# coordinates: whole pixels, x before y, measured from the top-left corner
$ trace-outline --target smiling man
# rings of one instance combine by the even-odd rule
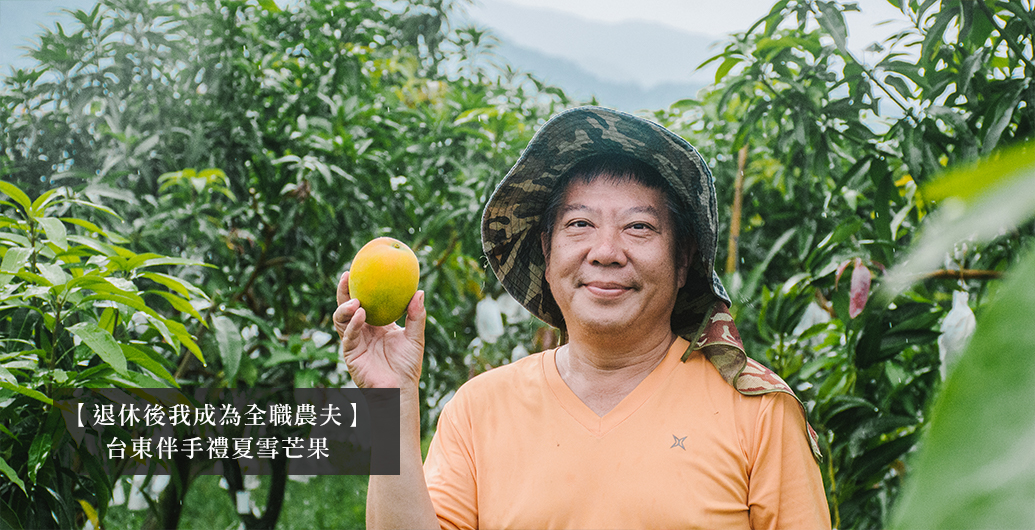
[[[461,387],[443,411],[426,461],[422,465],[419,444],[419,384],[425,315],[422,292],[411,301],[405,326],[370,327],[359,304],[349,299],[346,273],[339,286],[335,326],[342,337],[344,362],[359,386],[401,388],[401,474],[371,477],[368,493],[368,526],[380,528],[830,528],[829,513],[816,459],[820,456],[802,407],[784,381],[745,355],[728,310],[729,299],[713,269],[717,236],[717,211],[711,174],[698,153],[684,140],[653,122],[594,106],[562,112],[544,125],[491,197],[483,215],[482,236],[487,259],[505,288],[535,316],[565,332],[567,344],[477,376]]]

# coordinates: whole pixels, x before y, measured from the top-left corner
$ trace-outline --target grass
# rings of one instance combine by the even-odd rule
[[[284,504],[276,526],[277,530],[312,530],[316,529],[341,530],[365,528],[365,508],[368,476],[312,476],[307,484],[288,480],[286,487]],[[180,530],[237,530],[242,527],[230,494],[219,486],[220,476],[206,475],[198,477],[188,490],[179,526]],[[109,507],[103,522],[105,530],[141,529],[147,517],[148,511],[130,511],[123,505]],[[249,495],[262,511],[269,491],[269,476],[259,476],[260,485]],[[125,496],[129,495],[131,477],[125,477],[120,480]],[[426,456],[432,436],[425,436],[421,442],[422,455]]]
[[[276,528],[286,530],[332,529],[360,529],[365,527],[365,506],[367,483],[367,476],[314,476],[306,484],[288,480],[285,493],[285,501]],[[191,486],[187,493],[179,528],[187,530],[236,530],[242,526],[230,495],[219,486],[220,476],[200,476]],[[130,511],[125,504],[119,506],[110,506],[103,523],[106,529],[134,529],[141,528],[147,516],[148,511]],[[260,476],[260,486],[251,492],[251,498],[262,511],[268,493],[270,476]],[[129,484],[128,478],[122,478],[122,486],[128,498]]]

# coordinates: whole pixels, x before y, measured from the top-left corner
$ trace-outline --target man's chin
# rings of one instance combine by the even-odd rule
[[[596,314],[578,320],[578,324],[586,331],[595,335],[618,335],[627,333],[631,330],[635,330],[637,326],[634,319],[624,315],[606,315]]]

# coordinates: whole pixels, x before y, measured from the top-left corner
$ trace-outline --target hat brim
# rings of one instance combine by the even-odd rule
[[[540,241],[541,216],[554,189],[564,174],[581,161],[594,155],[611,154],[630,156],[653,166],[670,185],[689,212],[697,248],[685,286],[679,291],[672,317],[672,329],[679,335],[690,338],[696,334],[716,301],[720,300],[729,305],[731,301],[714,269],[717,240],[717,204],[712,175],[701,156],[687,141],[656,123],[620,111],[590,106],[570,109],[555,115],[535,135],[518,160],[494,191],[485,208],[482,219],[482,240],[484,252],[492,269],[506,290],[531,313],[548,324],[563,329],[564,319],[548,288],[545,278],[545,259]]]

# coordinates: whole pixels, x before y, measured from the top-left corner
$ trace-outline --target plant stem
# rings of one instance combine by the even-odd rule
[[[726,268],[726,274],[732,274],[737,271],[738,257],[738,247],[741,224],[744,176],[748,152],[748,145],[746,144],[739,150],[738,157],[738,169],[734,189],[734,196],[731,219]]]
[[[923,279],[948,279],[971,280],[989,280],[1002,279],[1003,275],[1002,271],[990,270],[962,269],[958,270],[940,269],[927,274]]]

